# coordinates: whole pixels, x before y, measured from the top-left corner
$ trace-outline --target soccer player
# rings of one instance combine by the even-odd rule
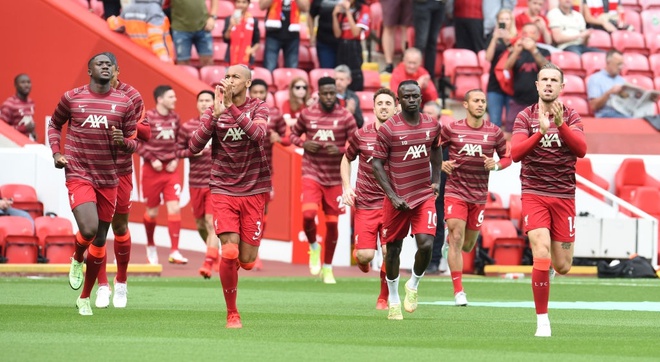
[[[189,179],[190,201],[198,232],[207,245],[207,249],[204,262],[199,271],[200,275],[206,279],[211,279],[213,265],[217,262],[219,255],[219,242],[215,234],[213,226],[213,210],[209,185],[210,180],[211,148],[210,141],[199,154],[191,152],[188,145],[194,131],[198,129],[205,111],[214,106],[215,93],[208,90],[203,90],[197,94],[197,108],[199,116],[188,121],[179,128],[177,136],[177,146],[176,157],[181,158],[189,158],[190,165],[189,172]]]
[[[418,289],[419,282],[430,262],[437,222],[434,197],[438,194],[442,161],[442,150],[439,142],[441,125],[437,120],[420,113],[421,89],[415,80],[407,80],[400,83],[398,90],[398,100],[401,105],[401,112],[393,116],[378,129],[377,141],[374,147],[372,164],[374,175],[386,195],[383,205],[383,236],[387,249],[386,264],[389,310],[388,319],[403,320],[398,289],[400,257],[403,241],[410,229],[416,240],[417,249],[411,278],[405,285],[404,309],[411,313],[417,309]],[[429,160],[431,164],[431,178],[429,181]],[[388,171],[383,167],[386,163],[388,167]]]
[[[174,112],[176,100],[175,91],[169,85],[162,85],[155,88],[154,95],[156,102],[156,108],[146,112],[151,127],[152,137],[148,142],[141,144],[140,153],[145,160],[142,172],[142,190],[147,208],[143,219],[147,236],[147,257],[150,264],[158,264],[158,255],[154,240],[155,227],[162,196],[167,209],[168,228],[171,244],[168,262],[176,264],[186,264],[188,259],[182,256],[178,249],[181,222],[179,202],[179,197],[181,189],[181,182],[177,173],[178,160],[176,156],[176,136],[180,123],[180,117]]]
[[[271,188],[271,178],[263,147],[263,139],[267,137],[268,107],[262,100],[246,97],[247,89],[250,85],[251,75],[249,68],[242,64],[229,67],[221,86],[216,86],[214,107],[207,110],[201,118],[201,123],[190,140],[189,147],[193,153],[199,153],[212,139],[212,164],[210,185],[214,210],[215,231],[220,239],[222,252],[219,269],[220,277],[227,309],[227,328],[242,328],[241,318],[236,306],[238,275],[239,266],[248,271],[254,267],[263,232],[263,218],[266,201]]]
[[[386,256],[386,248],[382,241],[382,210],[384,194],[373,174],[371,165],[372,155],[376,141],[377,132],[384,122],[396,113],[396,98],[393,92],[386,88],[381,88],[374,95],[374,109],[376,117],[376,122],[365,125],[350,136],[349,144],[341,162],[341,175],[343,187],[343,194],[342,199],[344,204],[354,208],[354,238],[355,242],[354,257],[360,270],[366,273],[370,270],[370,262],[374,259],[378,238],[381,237],[381,245],[384,261]],[[380,293],[377,300],[376,309],[387,310],[388,287],[386,282],[385,263],[383,263],[380,273],[381,284]],[[359,156],[358,172],[355,190],[351,185],[350,181],[351,169],[351,163]]]
[[[486,94],[478,89],[472,89],[465,94],[463,105],[467,112],[466,118],[452,123],[442,129],[441,140],[443,148],[448,148],[450,158],[442,163],[442,170],[448,175],[445,187],[444,213],[448,231],[448,238],[445,248],[448,248],[447,257],[453,283],[455,302],[456,306],[467,306],[468,302],[462,284],[463,257],[461,251],[470,252],[474,248],[484,217],[484,211],[488,193],[488,182],[490,171],[499,171],[509,166],[511,161],[506,149],[506,142],[503,133],[499,127],[483,119],[486,112]],[[494,152],[498,152],[499,162],[493,159]]]
[[[566,274],[571,269],[575,236],[575,216],[576,160],[585,156],[587,147],[580,116],[572,109],[565,106],[557,99],[564,86],[563,72],[555,64],[549,63],[541,68],[536,83],[539,102],[526,108],[517,115],[513,128],[511,155],[514,162],[521,161],[522,208],[523,226],[529,239],[533,255],[532,288],[537,317],[536,337],[551,337],[551,330],[548,315],[548,305],[550,284],[549,271],[551,264],[557,273]]]
[[[135,113],[134,105],[127,95],[111,87],[114,63],[106,54],[97,54],[88,61],[89,84],[66,92],[61,99],[48,125],[48,136],[56,168],[64,168],[70,203],[79,231],[76,235],[76,246],[69,273],[69,284],[75,291],[85,284],[76,304],[80,315],[93,315],[89,297],[105,258],[105,240],[114,214],[119,182],[115,161],[117,152],[133,150],[136,146],[133,139],[136,135],[136,125],[139,115]],[[62,125],[68,123],[65,147],[66,155],[62,153],[61,139]],[[86,249],[88,253],[86,263],[86,276],[83,277],[83,260]],[[121,134],[113,134],[114,129],[122,130]]]
[[[292,129],[290,137],[292,144],[304,148],[302,164],[302,200],[303,228],[310,246],[309,268],[312,275],[318,275],[320,271],[323,282],[329,284],[336,284],[332,269],[332,262],[338,237],[338,217],[344,206],[340,205],[342,194],[340,164],[349,136],[353,134],[357,128],[353,115],[345,108],[340,106],[337,101],[335,78],[323,77],[318,80],[318,101],[303,110]],[[324,248],[323,269],[320,260],[320,247],[316,239],[316,217],[320,203],[326,217],[326,234],[323,240]],[[306,135],[303,142],[302,135]]]
[[[131,243],[131,236],[128,227],[128,220],[131,203],[130,198],[133,186],[132,152],[136,150],[132,148],[131,152],[118,152],[116,161],[119,184],[117,191],[117,199],[114,215],[112,219],[112,226],[114,237],[114,249],[117,271],[114,283],[113,307],[118,308],[125,308],[127,303],[127,270],[130,259]],[[148,142],[151,132],[149,124],[144,114],[144,104],[140,93],[130,85],[119,80],[119,68],[114,53],[106,52],[101,54],[108,56],[114,64],[113,69],[113,76],[111,80],[111,86],[125,94],[134,104],[135,112],[140,119],[137,124],[137,139]],[[98,286],[95,304],[97,308],[108,308],[112,292],[109,286],[106,270],[107,257],[98,274]],[[121,132],[119,129],[113,132]]]
[[[19,74],[14,79],[14,86],[16,90],[16,94],[5,100],[0,107],[0,119],[16,129],[16,130],[36,141],[36,135],[34,131],[35,126],[33,117],[35,105],[33,100],[29,96],[32,86],[30,77],[26,74]]]

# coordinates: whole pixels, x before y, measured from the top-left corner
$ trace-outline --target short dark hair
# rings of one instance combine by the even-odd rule
[[[385,94],[393,98],[395,104],[396,104],[396,100],[397,98],[393,91],[388,88],[379,88],[374,94],[373,98],[374,102],[379,95],[384,94]]]
[[[117,66],[116,58],[112,53],[106,52],[101,52],[103,53],[99,53],[91,57],[88,62],[88,68],[91,68],[91,66],[93,62],[97,57],[102,56],[106,56],[110,59],[111,63],[113,66]]]
[[[100,55],[104,55],[108,57],[113,64],[114,65],[117,67],[118,67],[118,63],[115,55],[111,52],[102,52],[104,53],[100,53]]]
[[[209,90],[202,90],[197,94],[196,99],[199,100],[200,96],[204,94],[210,94],[213,100],[214,98],[215,100],[215,93]]]
[[[19,78],[23,77],[24,76],[28,77],[29,79],[29,75],[25,73],[21,73],[17,75],[16,75],[14,79],[14,83],[15,85],[18,84]]]
[[[417,86],[421,91],[421,88],[416,80],[403,80],[399,85],[397,89],[397,94],[400,88],[401,89],[402,86],[408,85],[412,85]]]
[[[334,78],[330,77],[320,77],[318,81],[318,88],[319,88],[325,85],[336,85],[336,82]]]
[[[163,96],[167,91],[172,90],[172,87],[168,85],[160,85],[155,88],[153,93],[154,97],[154,99],[157,103],[157,100],[158,98]]]
[[[468,102],[472,93],[480,92],[485,94],[486,93],[482,90],[478,88],[474,88],[476,89],[472,89],[466,92],[464,96],[464,101]]]
[[[538,74],[540,74],[540,71],[543,70],[547,69],[556,70],[560,73],[560,80],[563,84],[564,79],[564,75],[562,70],[556,65],[553,63],[549,62],[542,66],[537,75],[537,80],[538,78]]]
[[[608,50],[606,54],[606,61],[610,60],[613,55],[616,54],[622,55],[623,54],[619,51],[615,49],[610,49],[612,50]]]
[[[253,79],[249,88],[251,89],[255,86],[262,86],[266,88],[266,90],[268,90],[268,86],[266,82],[262,79],[258,78],[254,78],[256,79]]]

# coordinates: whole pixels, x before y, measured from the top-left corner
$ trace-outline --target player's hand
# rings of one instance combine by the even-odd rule
[[[321,147],[322,146],[318,143],[313,141],[306,141],[303,143],[303,147],[306,152],[309,152],[314,153],[318,152]]]
[[[197,153],[192,155],[194,157],[198,157],[202,156],[202,155],[204,151],[203,150]]]
[[[556,126],[559,127],[563,124],[563,115],[564,107],[562,103],[558,100],[555,100],[552,104],[551,108],[553,116],[553,120]]]
[[[125,145],[123,134],[122,130],[114,128],[116,127],[114,126],[111,127],[112,131],[112,137],[114,142],[116,146],[124,147]]]
[[[490,157],[486,156],[488,155],[482,154],[482,156],[484,160],[484,168],[489,171],[494,171],[496,167],[497,163],[492,157]]]
[[[56,168],[60,169],[65,167],[68,163],[68,162],[65,157],[65,156],[60,153],[55,153],[53,156],[54,160],[54,164]]]
[[[155,160],[151,162],[151,163],[152,168],[156,171],[159,172],[163,170],[163,165],[161,161],[159,160]]]
[[[269,133],[269,136],[271,144],[278,143],[282,142],[281,141],[281,138],[279,134],[276,132],[271,130]]]
[[[225,112],[226,109],[223,102],[223,87],[220,85],[216,85],[215,92],[214,104],[213,113],[214,118],[219,118],[221,114]]]
[[[393,207],[398,210],[403,211],[410,210],[410,208],[406,201],[404,200],[400,197],[395,195],[394,197],[390,198],[390,201]]]
[[[354,202],[356,195],[353,189],[354,188],[348,187],[350,188],[345,189],[342,195],[342,200],[345,205],[353,207],[354,206]]]
[[[340,153],[339,149],[336,145],[332,144],[328,144],[324,146],[328,154],[332,155],[336,155]]]
[[[233,105],[233,97],[234,93],[233,91],[233,87],[228,81],[223,79],[222,81],[224,92],[224,96],[222,100],[223,103],[225,108],[228,109]]]
[[[441,168],[442,172],[444,172],[449,175],[451,175],[454,169],[457,167],[455,163],[456,163],[456,160],[449,160],[447,161],[443,161],[442,164]]]
[[[549,118],[550,114],[551,113],[547,112],[541,99],[539,99],[539,108],[538,112],[539,116],[538,115],[539,121],[539,130],[542,135],[546,134],[549,128]]]
[[[433,183],[431,184],[431,188],[433,192],[433,193],[436,197],[439,196],[440,192],[440,185],[437,183]]]
[[[176,158],[168,163],[165,169],[167,172],[172,173],[175,171],[178,165],[178,161]]]

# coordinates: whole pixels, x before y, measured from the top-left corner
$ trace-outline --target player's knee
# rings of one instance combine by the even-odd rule
[[[98,228],[93,226],[81,225],[80,230],[79,228],[80,233],[84,239],[89,240],[93,240],[95,239],[97,234]]]
[[[195,219],[196,223],[196,226],[199,231],[206,231],[207,228],[206,221],[204,218],[198,218],[200,219]]]
[[[239,251],[238,244],[232,243],[227,243],[223,245],[222,246],[222,257],[228,259],[237,259],[239,256]]]
[[[302,214],[305,222],[314,221],[317,215],[317,211],[315,210],[304,210]]]
[[[418,249],[427,252],[432,250],[433,244],[433,238],[431,237],[426,237],[424,238],[420,238],[417,243]]]
[[[362,264],[364,264],[372,261],[374,257],[374,250],[366,249],[359,249],[356,254],[358,261]]]
[[[128,232],[128,228],[126,223],[120,222],[114,222],[113,220],[112,227],[113,233],[116,235],[124,235]]]
[[[566,262],[568,263],[560,263],[559,265],[555,265],[554,268],[557,273],[561,275],[564,275],[568,273],[571,269],[572,263],[570,262]]]

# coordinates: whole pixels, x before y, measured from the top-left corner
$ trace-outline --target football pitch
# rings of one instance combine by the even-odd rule
[[[553,338],[534,338],[536,322],[529,279],[467,278],[464,283],[471,306],[454,307],[450,278],[424,278],[420,284],[418,310],[412,314],[404,312],[404,321],[387,321],[387,312],[374,309],[379,286],[377,278],[338,278],[337,285],[325,285],[313,278],[274,278],[240,277],[239,282],[238,306],[242,316],[243,330],[225,330],[225,307],[219,280],[216,275],[211,281],[198,278],[129,278],[129,301],[126,309],[97,309],[93,305],[94,317],[79,316],[74,304],[79,292],[70,289],[66,278],[0,277],[0,361],[374,361],[660,361],[660,280],[646,280],[558,277],[552,282],[550,313]],[[406,276],[402,276],[401,297]]]

